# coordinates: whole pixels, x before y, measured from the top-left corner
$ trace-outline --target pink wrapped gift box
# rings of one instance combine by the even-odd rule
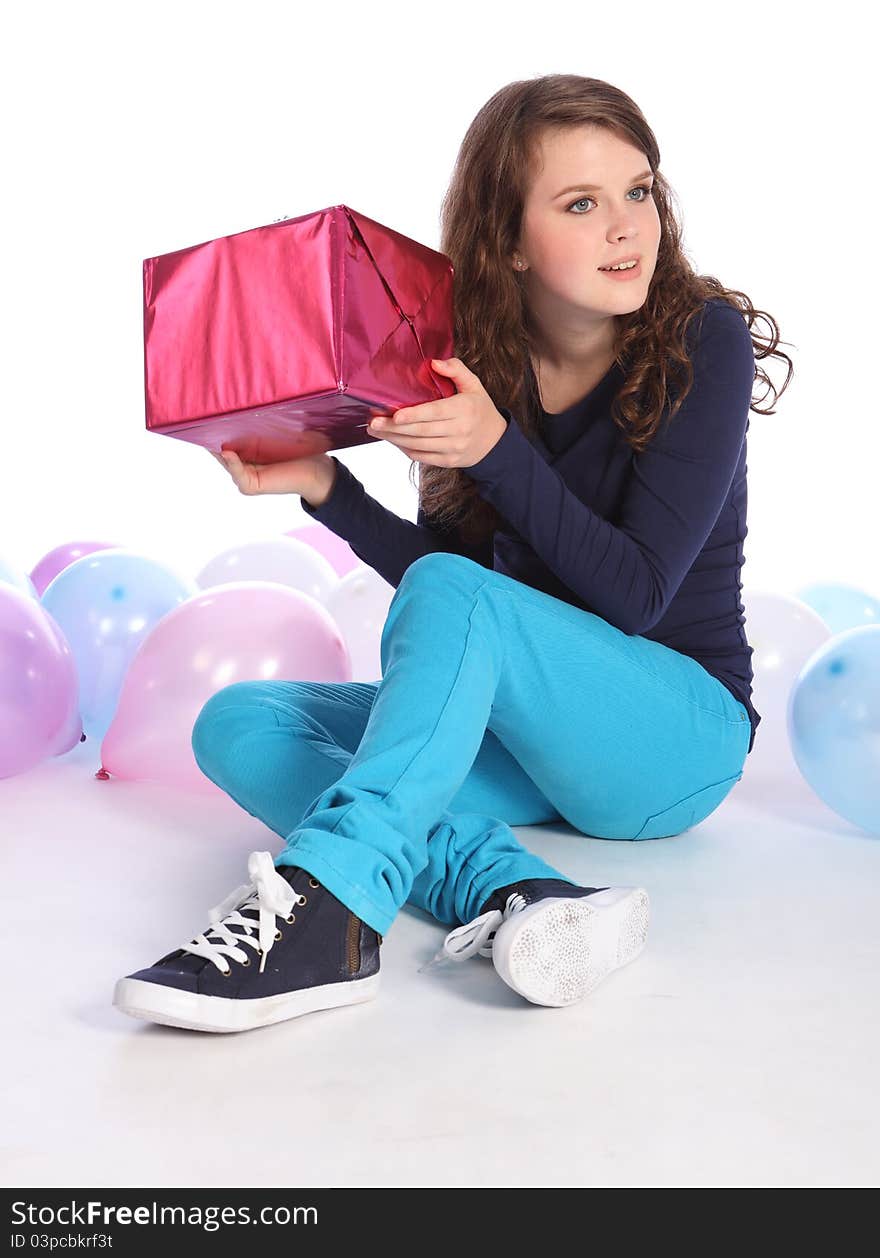
[[[453,266],[447,257],[343,205],[338,205],[147,259],[143,261],[146,429],[219,451],[221,445],[256,463],[271,463],[378,440],[365,431],[372,416],[454,394],[454,383],[432,371],[429,361],[453,356]]]

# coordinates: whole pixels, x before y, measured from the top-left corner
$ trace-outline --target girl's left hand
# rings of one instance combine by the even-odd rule
[[[416,462],[433,466],[467,468],[479,462],[496,444],[507,428],[507,421],[496,408],[477,376],[458,357],[447,360],[432,360],[431,367],[452,379],[458,391],[455,395],[395,411],[391,417],[381,416],[373,419],[366,429],[370,434],[390,441]]]

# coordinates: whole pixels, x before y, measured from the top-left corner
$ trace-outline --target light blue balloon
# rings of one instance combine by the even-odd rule
[[[842,583],[813,583],[795,592],[795,596],[815,610],[834,634],[866,625],[880,625],[880,600],[858,587]]]
[[[0,583],[9,584],[27,596],[38,600],[36,587],[28,574],[14,565],[0,554]]]
[[[880,838],[880,625],[850,629],[831,638],[809,657],[791,689],[787,710],[788,733],[794,758],[807,783],[825,803],[842,817]]]
[[[168,612],[200,591],[194,580],[181,575],[154,558],[123,548],[107,548],[78,558],[56,575],[43,592],[41,602],[60,625],[70,646],[78,671],[80,716],[86,736],[100,741],[109,727],[117,707],[126,672],[138,648],[159,621]]]

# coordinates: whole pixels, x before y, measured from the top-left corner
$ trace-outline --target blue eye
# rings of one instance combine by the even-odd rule
[[[630,191],[640,191],[645,193],[645,196],[640,198],[637,203],[644,203],[648,198],[652,191],[653,185],[639,185]],[[593,197],[585,196],[571,203],[566,209],[572,210],[575,205],[579,205],[586,201],[594,201]]]

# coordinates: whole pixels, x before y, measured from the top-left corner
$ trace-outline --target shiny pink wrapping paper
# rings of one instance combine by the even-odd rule
[[[146,429],[219,451],[221,444],[253,462],[270,463],[378,440],[365,431],[372,416],[456,393],[453,382],[432,372],[429,361],[453,356],[453,266],[447,257],[341,204],[143,260]]]

